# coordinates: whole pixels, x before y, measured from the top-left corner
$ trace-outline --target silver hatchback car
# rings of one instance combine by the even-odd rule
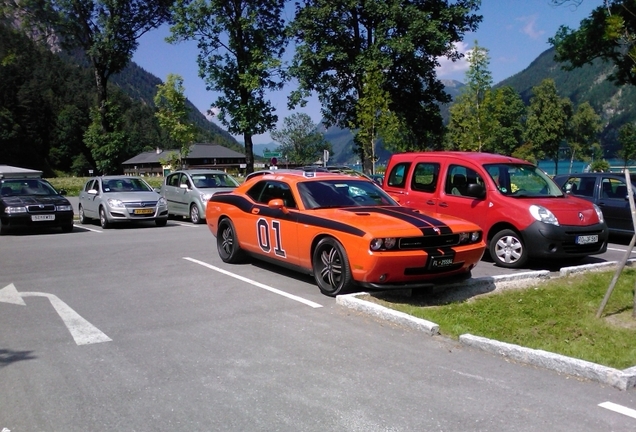
[[[78,210],[80,223],[84,224],[93,219],[98,219],[103,229],[110,228],[113,222],[154,221],[157,226],[166,226],[168,218],[168,209],[165,199],[161,196],[141,178],[129,176],[103,176],[89,179],[80,192]]]
[[[166,199],[168,206],[168,211],[170,215],[189,217],[192,223],[197,224],[204,222],[207,202],[215,193],[231,191],[238,186],[239,182],[230,175],[221,170],[201,169],[194,170],[181,170],[173,172],[166,177],[160,191],[161,195]]]

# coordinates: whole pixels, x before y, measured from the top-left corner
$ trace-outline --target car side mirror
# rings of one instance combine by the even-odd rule
[[[273,199],[268,202],[268,207],[272,209],[276,209],[281,210],[285,213],[289,213],[288,212],[287,206],[286,208],[282,199],[278,198],[277,199]]]
[[[59,192],[59,194],[65,196],[63,195],[67,195],[67,191],[64,189],[60,189]]]
[[[186,183],[182,183],[181,185],[180,183],[180,188],[183,189],[188,190],[189,188],[187,184]]]
[[[98,193],[96,189],[91,189],[87,191],[88,194],[93,195],[97,195],[97,193]]]
[[[485,191],[486,193],[484,186],[481,185],[476,183],[469,183],[467,186],[465,196],[469,196],[478,199],[483,199],[485,196]]]

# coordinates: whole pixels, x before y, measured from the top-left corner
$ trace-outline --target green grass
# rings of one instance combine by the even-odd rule
[[[83,187],[89,177],[54,177],[45,179],[54,186],[58,191],[65,188],[67,196],[78,196],[80,191]],[[160,188],[164,179],[163,177],[145,177],[143,178],[152,188]]]
[[[596,314],[613,276],[614,272],[601,272],[555,279],[534,287],[504,291],[474,298],[466,301],[441,305],[428,305],[426,297],[413,297],[406,302],[404,297],[386,295],[373,297],[373,301],[414,316],[434,322],[439,325],[441,334],[454,338],[467,333],[531,348],[544,350],[620,369],[636,366],[636,319],[632,317],[636,269],[625,269],[620,276],[601,318],[597,319]]]

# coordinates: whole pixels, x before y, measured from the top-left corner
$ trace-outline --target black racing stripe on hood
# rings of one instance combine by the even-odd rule
[[[409,208],[396,206],[388,207],[370,206],[368,207],[354,207],[342,209],[351,212],[361,212],[378,213],[397,218],[411,224],[422,231],[423,235],[438,235],[453,234],[452,229],[442,221]],[[436,227],[439,231],[435,231]]]
[[[263,216],[276,218],[282,220],[290,220],[299,223],[318,227],[362,237],[367,233],[356,227],[333,220],[308,214],[298,211],[292,211],[288,213],[283,212],[277,209],[270,209],[267,205],[255,204],[249,200],[241,196],[228,194],[215,195],[209,200],[212,202],[219,202],[234,206],[246,213],[251,213],[253,208],[259,208],[258,215]]]

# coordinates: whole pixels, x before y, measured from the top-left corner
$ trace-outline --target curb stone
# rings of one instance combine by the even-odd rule
[[[636,387],[636,366],[623,370],[616,369],[594,363],[541,350],[533,349],[468,334],[458,336],[460,344],[512,359],[516,361],[610,385],[621,390],[625,390]],[[359,298],[357,297],[370,295],[364,292],[336,296],[336,303],[354,310],[420,331],[432,336],[439,334],[439,325]],[[551,278],[549,271],[534,271],[522,273],[471,279],[462,283],[449,285],[458,286],[478,291],[482,287],[494,285],[494,289],[488,289],[489,293],[506,289],[526,287]],[[588,271],[601,271],[616,267],[617,261],[561,268],[558,278]],[[636,263],[636,259],[627,260],[626,266],[633,267]]]

